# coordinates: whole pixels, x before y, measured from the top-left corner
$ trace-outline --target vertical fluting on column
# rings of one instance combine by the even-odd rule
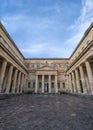
[[[15,93],[15,91],[17,84],[17,77],[18,71],[19,70],[15,69],[13,80],[12,91],[12,93]]]
[[[81,93],[80,84],[78,71],[76,68],[75,70],[76,81],[77,89],[78,93]]]
[[[38,75],[36,75],[36,79],[35,88],[35,93],[37,93],[38,87]]]
[[[82,85],[84,93],[87,93],[87,89],[85,79],[84,73],[83,66],[79,66],[80,73]]]
[[[51,75],[49,75],[49,93],[51,93]]]
[[[92,95],[93,93],[93,76],[91,67],[89,61],[86,61],[85,63],[87,72],[89,83],[91,91]]]
[[[10,89],[11,82],[13,69],[13,66],[10,66],[8,74],[7,85],[6,84],[6,89],[5,93],[9,93]]]
[[[58,89],[57,82],[57,75],[55,75],[55,92],[58,93]]]
[[[19,72],[18,77],[18,82],[17,89],[17,93],[19,93],[20,84],[21,78],[21,72]]]
[[[7,63],[7,61],[4,61],[2,64],[1,68],[0,79],[0,94],[2,90],[2,86],[5,74]]]
[[[42,93],[44,93],[44,75],[42,75]]]

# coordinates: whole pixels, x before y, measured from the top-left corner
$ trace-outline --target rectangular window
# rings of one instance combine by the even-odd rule
[[[30,88],[31,83],[29,81],[28,84],[28,88]]]
[[[60,88],[60,83],[58,83],[58,88]]]
[[[33,82],[33,88],[35,88],[35,82]]]
[[[65,88],[65,83],[63,83],[63,88]]]

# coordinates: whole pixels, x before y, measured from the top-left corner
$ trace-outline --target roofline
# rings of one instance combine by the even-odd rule
[[[93,26],[93,22],[92,22],[85,32],[83,36],[78,44],[70,56],[69,59],[72,57],[81,44],[82,42],[85,38]]]
[[[1,22],[0,20],[0,26],[9,39],[13,44],[14,46],[23,58],[24,59],[25,59],[23,55],[20,50],[19,50],[17,46],[7,31]]]

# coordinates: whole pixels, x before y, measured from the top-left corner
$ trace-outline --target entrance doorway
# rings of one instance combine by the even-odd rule
[[[49,87],[48,82],[45,82],[44,86],[45,92],[48,92],[49,91]]]

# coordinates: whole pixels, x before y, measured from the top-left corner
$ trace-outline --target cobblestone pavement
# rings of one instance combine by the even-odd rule
[[[64,95],[66,94],[60,95],[33,95],[27,94],[29,95],[23,95],[10,98],[11,99],[0,100],[0,130],[93,130],[93,97],[81,97],[69,95]]]

